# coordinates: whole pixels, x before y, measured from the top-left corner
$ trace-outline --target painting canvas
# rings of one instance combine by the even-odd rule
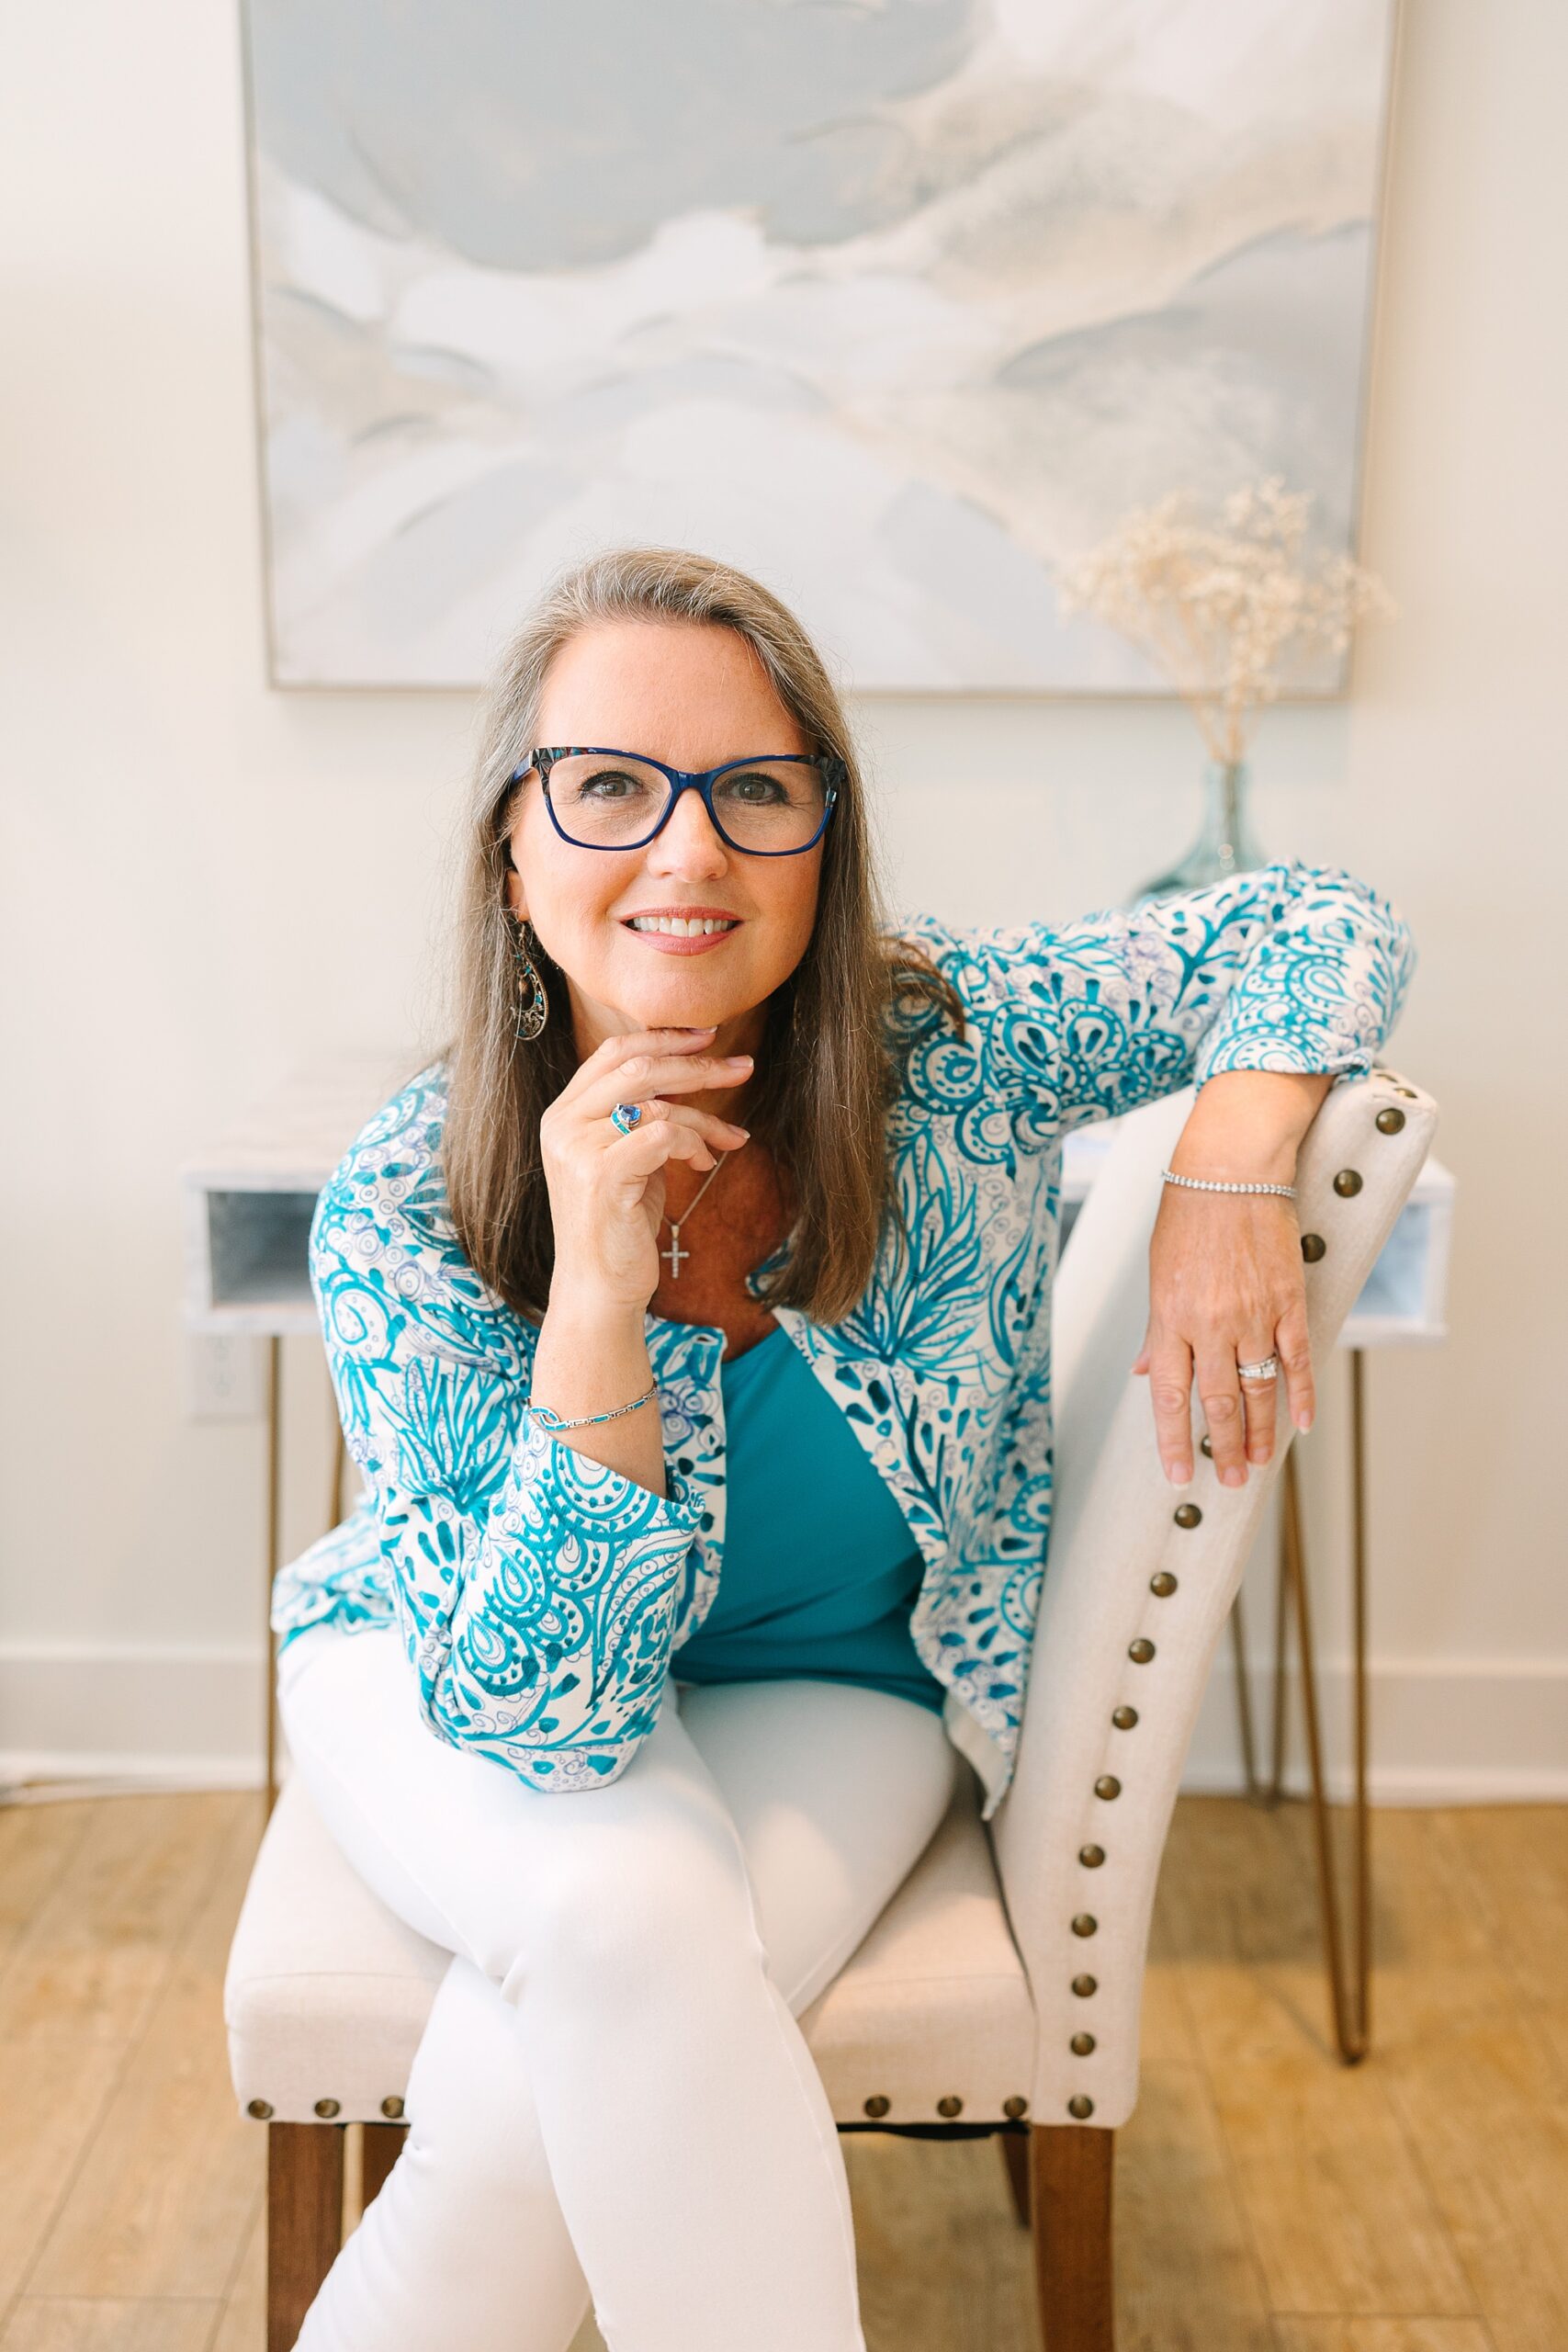
[[[1390,0],[411,0],[393,12],[347,0],[245,0],[254,292],[272,673],[277,684],[466,687],[479,684],[536,591],[568,560],[623,540],[690,546],[751,570],[793,605],[858,692],[1163,692],[1144,659],[1104,628],[1057,611],[1053,571],[1134,506],[1184,486],[1209,499],[1269,472],[1314,495],[1314,522],[1330,546],[1354,545],[1358,447],[1391,43]],[[1338,662],[1297,683],[1337,691]]]

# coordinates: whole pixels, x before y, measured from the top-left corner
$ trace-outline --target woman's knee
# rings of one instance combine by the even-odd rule
[[[578,1834],[555,1836],[533,1870],[522,1860],[504,1905],[479,1931],[475,1958],[511,1998],[525,1982],[555,1982],[571,1990],[600,1992],[607,1998],[649,1992],[665,1975],[687,1988],[705,1970],[756,1966],[764,1961],[743,1851],[723,1807],[705,1804],[647,1809],[637,1819],[605,1825],[584,1816],[570,1825]],[[552,1801],[565,1813],[577,1802],[570,1797]]]

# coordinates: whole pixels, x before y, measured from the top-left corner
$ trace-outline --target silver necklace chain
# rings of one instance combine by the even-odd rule
[[[680,1240],[681,1226],[688,1220],[730,1154],[721,1154],[717,1162],[683,1212],[681,1220],[664,1217],[660,1221],[670,1223],[671,1238],[670,1250],[660,1250],[659,1256],[670,1264],[672,1280],[679,1279],[681,1260],[693,1254],[681,1249]]]

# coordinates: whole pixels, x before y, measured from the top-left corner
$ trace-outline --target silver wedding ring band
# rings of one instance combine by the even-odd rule
[[[1258,1362],[1247,1363],[1238,1363],[1238,1376],[1242,1379],[1272,1380],[1277,1376],[1279,1370],[1279,1360],[1277,1355],[1272,1354]]]
[[[621,1102],[614,1105],[609,1114],[612,1122],[622,1134],[629,1133],[634,1126],[641,1121],[644,1113],[640,1104]]]

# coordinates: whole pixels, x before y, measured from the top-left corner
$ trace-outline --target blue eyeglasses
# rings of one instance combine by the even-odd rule
[[[698,791],[716,831],[728,846],[750,855],[795,855],[813,846],[826,830],[847,772],[843,762],[833,755],[766,755],[728,762],[705,772],[683,771],[650,757],[603,747],[536,747],[509,780],[516,784],[536,768],[555,829],[570,844],[602,850],[628,850],[647,845],[667,823],[683,790]]]

